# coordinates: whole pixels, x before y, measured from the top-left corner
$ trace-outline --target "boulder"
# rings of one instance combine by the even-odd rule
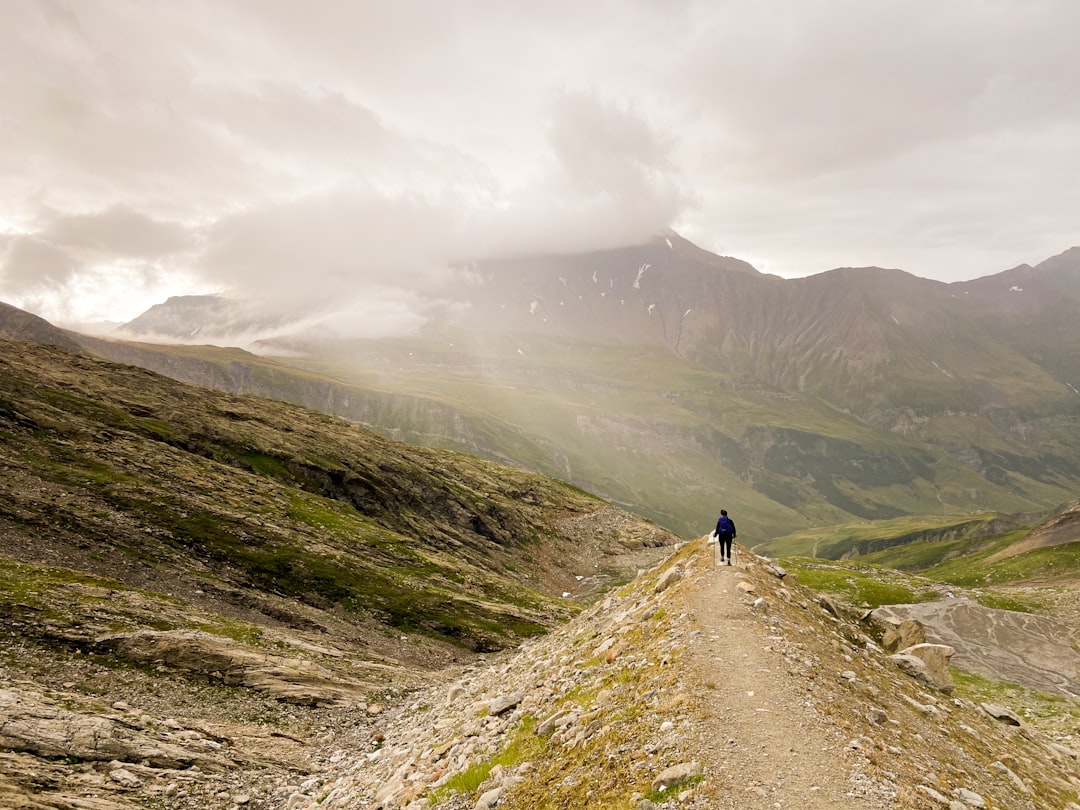
[[[655,592],[659,593],[665,590],[672,585],[682,579],[683,575],[683,570],[678,566],[673,566],[665,571],[658,581],[655,587]]]
[[[948,661],[954,653],[954,649],[945,645],[924,644],[923,643],[906,648],[899,653],[889,657],[891,661],[908,674],[927,685],[944,692],[949,693],[953,690],[955,685],[948,669]]]
[[[980,708],[989,715],[995,719],[1006,724],[1019,727],[1024,725],[1022,719],[1013,711],[997,704],[987,703],[980,703]]]
[[[659,774],[653,781],[651,787],[653,791],[665,790],[703,773],[702,765],[697,762],[688,762],[668,767]]]
[[[525,692],[517,692],[502,696],[491,701],[487,706],[489,715],[496,716],[503,714],[521,703],[525,696]]]
[[[882,645],[885,650],[890,653],[904,650],[917,645],[926,643],[927,639],[924,625],[915,619],[907,619],[896,625],[887,626],[882,635]]]

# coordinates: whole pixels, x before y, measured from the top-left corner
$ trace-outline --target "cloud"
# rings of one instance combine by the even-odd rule
[[[65,215],[50,211],[43,214],[44,226],[38,237],[55,245],[61,245],[69,249],[85,249],[106,255],[152,259],[188,250],[193,247],[193,236],[189,228],[177,223],[160,220],[122,206],[118,206],[98,213]]]
[[[445,261],[499,255],[598,249],[639,241],[672,225],[707,248],[752,259],[768,270],[795,276],[840,265],[881,264],[948,279],[983,274],[1057,253],[1080,240],[1074,213],[1080,205],[1080,100],[1072,78],[1080,74],[1080,5],[1070,0],[958,0],[924,13],[904,0],[654,2],[647,0],[460,2],[325,0],[312,4],[259,0],[81,4],[63,0],[9,0],[0,39],[0,222],[18,224],[3,251],[0,297],[45,300],[115,275],[115,290],[230,290],[284,304],[294,300],[325,314],[381,294],[418,314],[441,297]]]
[[[0,277],[3,281],[5,290],[18,296],[36,288],[59,289],[72,277],[77,268],[77,263],[65,250],[35,236],[22,234],[10,238],[0,261]]]
[[[476,166],[448,151],[440,174],[432,173],[401,193],[388,193],[379,181],[361,182],[352,177],[349,185],[290,200],[264,204],[221,218],[209,228],[206,248],[197,265],[202,273],[223,283],[232,295],[260,299],[268,307],[299,306],[327,314],[371,301],[375,290],[388,298],[395,313],[408,301],[418,317],[392,319],[411,330],[423,323],[423,307],[436,301],[450,279],[451,262],[517,253],[570,251],[640,242],[665,230],[685,203],[667,156],[669,147],[642,118],[630,111],[588,95],[561,94],[552,98],[549,128],[549,166],[531,184],[509,189],[489,180],[477,185],[469,174]],[[424,161],[425,143],[393,135],[381,127],[363,128],[382,146]]]
[[[371,284],[425,284],[446,271],[446,252],[452,240],[450,212],[414,195],[390,199],[370,190],[342,189],[289,201],[257,207],[221,219],[210,228],[205,252],[198,267],[206,276],[220,280],[233,293],[318,307]]]

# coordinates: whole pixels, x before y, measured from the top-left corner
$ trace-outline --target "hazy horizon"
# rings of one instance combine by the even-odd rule
[[[1070,33],[1080,27],[1080,6],[1063,0],[990,3],[962,0],[920,15],[903,2],[647,2],[452,4],[362,2],[161,4],[8,0],[0,40],[0,184],[0,298],[58,322],[126,321],[172,295],[221,293],[331,319],[362,319],[392,334],[414,329],[437,302],[450,259],[591,250],[639,243],[670,228],[709,251],[744,259],[763,272],[792,278],[849,266],[884,266],[943,281],[965,280],[1039,262],[1080,243],[1080,99],[1073,87],[1080,61]]]

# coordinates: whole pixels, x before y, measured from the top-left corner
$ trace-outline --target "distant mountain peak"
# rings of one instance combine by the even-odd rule
[[[66,332],[43,318],[6,303],[0,301],[0,339],[46,344],[57,346],[76,352],[82,351],[80,345]]]

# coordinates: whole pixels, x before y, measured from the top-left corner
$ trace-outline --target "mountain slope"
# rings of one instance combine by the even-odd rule
[[[436,680],[436,671],[545,632],[575,613],[599,591],[655,561],[675,539],[671,534],[561,482],[463,455],[406,446],[328,416],[277,402],[228,395],[41,343],[0,341],[0,771],[0,806],[92,810],[137,806],[228,807],[249,802],[228,792],[323,769],[329,740],[355,751],[372,744],[374,719],[388,700]],[[33,322],[39,340],[58,337],[51,327]]]
[[[737,259],[714,256],[672,234],[642,245],[594,253],[487,261],[460,268],[453,321],[433,321],[421,335],[385,341],[343,341],[301,332],[260,343],[260,351],[279,354],[277,364],[202,350],[83,342],[87,350],[153,367],[172,375],[314,406],[410,441],[472,452],[562,477],[686,534],[702,531],[722,505],[740,513],[752,544],[817,524],[988,509],[1012,513],[1050,508],[1074,497],[1080,478],[1080,254],[1076,251],[990,279],[951,286],[880,268],[845,268],[794,281],[761,274]],[[184,322],[207,329],[218,310],[184,299]]]
[[[167,590],[176,576],[229,605],[251,589],[272,592],[318,609],[343,609],[357,620],[397,626],[476,648],[499,646],[520,634],[536,632],[568,610],[547,595],[576,588],[575,576],[601,571],[606,551],[621,552],[620,540],[636,546],[665,541],[665,533],[611,513],[608,545],[600,553],[582,548],[575,524],[607,509],[603,503],[566,485],[464,456],[400,445],[330,418],[279,403],[234,397],[179,384],[140,369],[103,363],[42,345],[0,343],[0,425],[3,429],[3,550],[14,558],[36,563],[61,563],[137,586]],[[104,548],[124,563],[101,562]]]

